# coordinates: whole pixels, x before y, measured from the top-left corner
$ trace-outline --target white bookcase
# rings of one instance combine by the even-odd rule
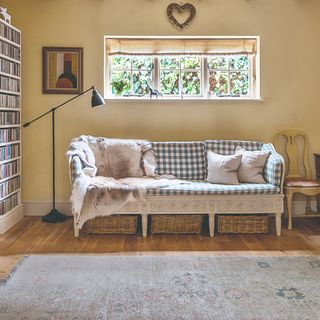
[[[22,152],[21,143],[21,49],[21,31],[0,18],[0,234],[3,234],[17,223],[23,218],[23,208],[21,200],[21,186],[22,182],[21,175],[21,156]]]

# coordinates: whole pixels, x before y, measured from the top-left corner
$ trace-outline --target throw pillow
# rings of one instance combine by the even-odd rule
[[[236,155],[242,155],[241,164],[238,171],[238,176],[239,182],[246,183],[257,183],[259,184],[266,183],[263,176],[263,170],[267,160],[271,153],[272,152],[258,151],[248,151],[238,145],[235,152]]]
[[[235,185],[239,183],[237,175],[237,171],[241,163],[242,155],[221,155],[208,150],[207,154],[208,166],[208,172],[207,181],[211,183]]]

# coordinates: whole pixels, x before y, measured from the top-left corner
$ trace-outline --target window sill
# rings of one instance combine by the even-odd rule
[[[128,102],[159,103],[164,102],[164,103],[171,102],[211,102],[215,103],[228,102],[257,102],[261,103],[265,101],[265,99],[263,98],[233,98],[229,97],[221,98],[207,98],[199,97],[171,98],[167,97],[151,98],[153,99],[142,97],[135,97],[117,98],[113,97],[111,98],[105,97],[105,99],[106,103],[121,102],[119,103]]]

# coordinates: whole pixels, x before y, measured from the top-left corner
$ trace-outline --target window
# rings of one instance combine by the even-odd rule
[[[209,78],[208,77],[209,85],[209,94],[219,97],[227,96],[234,97],[246,97],[251,96],[251,85],[250,81],[251,73],[250,60],[248,55],[232,55],[230,56],[214,56],[208,57],[207,64],[208,62]]]
[[[142,96],[146,95],[149,91],[149,89],[152,85],[153,60],[151,57],[135,56],[137,57],[125,56],[114,56],[111,60],[111,79],[112,95],[125,96]]]
[[[156,91],[160,97],[175,99],[186,99],[190,98],[199,99],[254,99],[259,98],[259,73],[256,67],[259,65],[258,38],[206,39],[150,39],[134,38],[126,39],[106,38],[106,79],[105,84],[106,98],[126,99],[131,98],[149,98],[150,91]]]
[[[202,74],[201,65],[201,61],[200,57],[192,56],[166,56],[158,58],[160,66],[159,68],[160,72],[159,78],[160,84],[159,88],[162,94],[170,96],[201,96],[201,78]]]

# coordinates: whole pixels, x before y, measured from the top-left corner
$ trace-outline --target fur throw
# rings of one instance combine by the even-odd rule
[[[85,137],[86,136],[81,136],[80,138],[76,138],[71,141],[68,152],[65,154],[69,157],[78,156],[82,162],[84,166],[83,170],[85,175],[92,176],[90,177],[95,176],[97,172],[97,168],[95,164],[95,158],[93,153],[91,149],[88,144],[88,142]]]
[[[85,222],[98,216],[106,216],[118,211],[125,205],[130,202],[141,200],[143,201],[148,189],[153,188],[161,188],[180,184],[191,183],[180,180],[157,179],[145,177],[146,178],[129,178],[117,179],[99,176],[95,177],[89,177],[85,175],[82,175],[76,179],[73,189],[71,198],[72,202],[72,210],[76,218],[77,225],[80,230]]]
[[[100,176],[117,178],[116,179],[128,177],[137,177],[148,176],[152,177],[156,176],[155,172],[156,168],[156,158],[154,153],[152,150],[150,142],[144,140],[112,139],[82,135],[78,138],[73,139],[66,156],[79,156],[85,168],[84,173],[92,177],[96,175]]]
[[[72,140],[67,155],[68,157],[78,156],[84,167],[82,172],[77,177],[73,185],[71,198],[72,204],[72,211],[76,219],[77,225],[80,229],[85,222],[98,216],[106,216],[118,211],[129,202],[143,200],[147,194],[148,188],[152,188],[165,187],[169,185],[187,183],[180,180],[169,180],[171,176],[160,177],[155,174],[156,166],[156,158],[151,146],[151,142],[140,140],[110,139],[83,135]]]

